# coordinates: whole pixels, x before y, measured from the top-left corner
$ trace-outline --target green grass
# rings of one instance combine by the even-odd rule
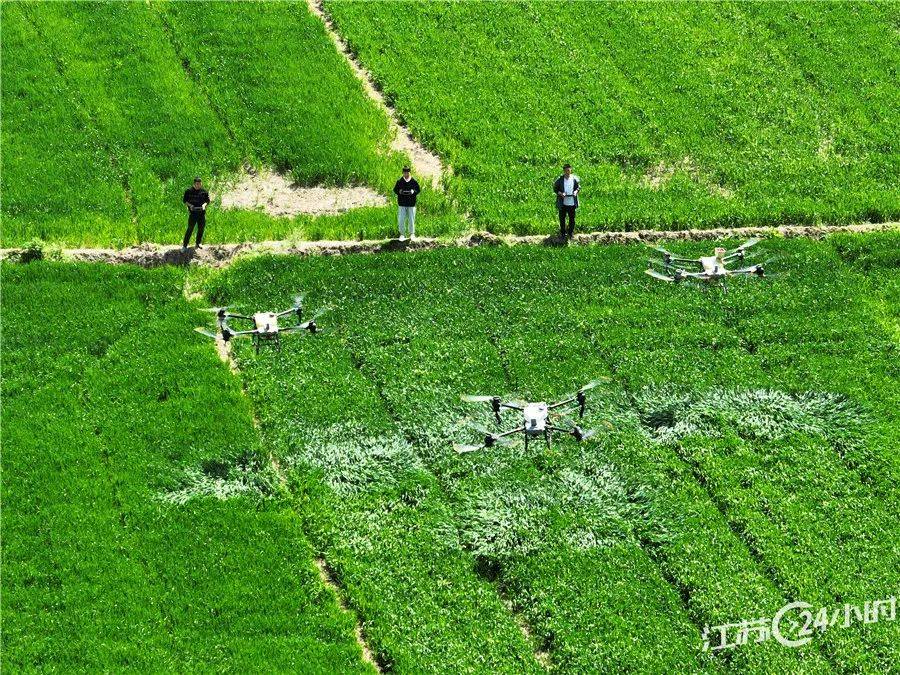
[[[213,3],[202,8],[169,2],[125,3],[83,3],[3,4],[3,195],[4,245],[17,245],[34,238],[73,245],[124,245],[144,241],[179,242],[187,219],[180,198],[195,174],[204,177],[215,198],[244,164],[276,168],[303,185],[369,185],[387,196],[406,158],[391,150],[387,118],[364,94],[361,86],[327,36],[322,25],[303,5],[292,3],[233,4]],[[392,208],[369,209],[342,217],[272,218],[260,212],[224,211],[210,210],[208,242],[301,238],[383,237],[393,232],[395,216]],[[459,231],[459,221],[448,209],[445,199],[429,189],[423,196],[423,218],[435,234]]]
[[[399,672],[539,672],[542,659],[558,672],[885,672],[898,658],[895,621],[830,629],[799,650],[771,641],[715,655],[701,651],[703,626],[772,615],[791,600],[832,607],[890,597],[900,585],[898,386],[897,232],[821,240],[767,240],[759,246],[779,255],[772,279],[736,279],[727,292],[658,283],[642,274],[646,252],[639,247],[503,248],[305,259],[260,256],[187,281],[204,286],[208,301],[245,308],[280,307],[302,289],[311,308],[333,304],[318,335],[287,335],[281,353],[233,344],[246,396],[208,342],[189,329],[207,319],[183,299],[184,271],[56,264],[4,265],[3,426],[4,662],[12,668],[173,670],[256,669],[344,672],[367,669],[352,636],[356,617],[381,667]],[[600,433],[581,446],[568,439],[457,455],[451,443],[475,439],[465,420],[491,423],[486,412],[458,400],[461,392],[492,393],[551,400],[602,374],[612,381],[592,393],[586,424]],[[353,613],[343,612],[317,577],[311,558],[323,557]],[[700,253],[706,243],[678,244],[679,252]]]
[[[245,384],[260,418],[263,439],[291,469],[295,503],[314,545],[333,566],[381,659],[401,670],[521,670],[531,659],[506,607],[530,626],[532,648],[547,651],[554,668],[567,673],[594,670],[771,672],[884,671],[898,660],[896,622],[827,631],[802,650],[787,649],[772,641],[714,657],[701,651],[702,627],[769,615],[794,599],[830,607],[888,597],[899,587],[898,477],[896,312],[891,301],[897,266],[896,232],[877,236],[765,242],[765,249],[783,254],[780,277],[734,281],[729,292],[663,285],[641,274],[646,253],[637,247],[448,250],[413,256],[391,255],[311,259],[259,258],[239,263],[208,283],[209,300],[251,307],[284,304],[296,289],[306,290],[309,305],[335,304],[321,334],[286,339],[283,352],[254,355],[247,344],[235,347]],[[451,442],[475,439],[457,424],[478,411],[459,402],[459,393],[506,393],[549,400],[605,373],[613,382],[597,392],[587,422],[602,433],[582,446],[560,438],[553,448],[500,448],[465,457],[452,453]],[[705,244],[682,244],[679,250],[698,254]]]
[[[891,3],[629,3],[325,2],[340,31],[414,136],[451,166],[442,192],[426,189],[421,198],[418,233],[450,236],[475,227],[501,233],[551,233],[556,229],[551,184],[563,162],[571,161],[584,183],[581,229],[672,228],[897,220],[900,216],[897,97],[898,17]],[[121,246],[146,241],[178,243],[186,222],[179,198],[195,173],[204,176],[215,197],[245,164],[279,169],[304,185],[368,185],[387,196],[405,157],[391,150],[387,118],[367,96],[320,23],[300,2],[214,3],[203,5],[155,0],[148,3],[4,3],[2,152],[4,247],[39,239],[71,246]],[[344,216],[273,218],[261,213],[212,208],[207,237],[209,243],[250,240],[384,237],[395,233],[394,207],[361,210]]]
[[[182,297],[183,274],[170,268],[149,272],[133,268],[35,263],[27,266],[3,265],[3,608],[2,662],[7,670],[88,671],[185,671],[270,669],[312,672],[370,672],[354,640],[352,616],[339,610],[334,595],[321,585],[299,518],[279,492],[269,487],[270,500],[254,492],[228,501],[199,496],[178,507],[160,497],[183,486],[193,471],[215,477],[267,461],[239,385],[211,350],[188,330],[200,318]]]
[[[583,181],[581,221],[589,229],[669,228],[896,219],[900,213],[897,177],[900,170],[897,69],[900,64],[896,9],[884,3],[487,3],[483,2],[355,3],[327,0],[325,5],[344,36],[417,137],[448,160],[455,172],[447,185],[454,199],[482,226],[498,232],[553,232],[555,216],[551,186],[563,162],[570,161]]]

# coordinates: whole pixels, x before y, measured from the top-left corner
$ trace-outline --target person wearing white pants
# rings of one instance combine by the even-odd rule
[[[399,240],[404,240],[408,237],[413,240],[415,233],[415,216],[417,196],[421,190],[417,181],[410,176],[410,167],[404,166],[402,176],[395,184],[394,191],[398,201],[398,218]]]
[[[399,238],[402,240],[406,238],[413,239],[415,235],[415,218],[416,206],[398,206],[398,220]]]

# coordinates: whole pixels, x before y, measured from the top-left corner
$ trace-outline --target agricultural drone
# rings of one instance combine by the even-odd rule
[[[573,394],[556,403],[513,401],[505,401],[500,396],[465,395],[461,397],[464,402],[489,403],[498,427],[502,424],[501,415],[502,410],[513,410],[521,413],[521,421],[516,427],[504,432],[495,433],[480,427],[474,427],[483,434],[482,443],[473,445],[454,444],[455,450],[460,453],[468,453],[499,444],[504,445],[510,443],[514,434],[523,434],[526,450],[530,439],[542,436],[548,448],[551,446],[551,432],[558,432],[571,435],[579,442],[593,436],[596,432],[592,430],[584,430],[570,420],[569,416],[577,410],[580,419],[584,417],[587,401],[586,393],[607,380],[599,379],[590,382]]]
[[[227,343],[235,337],[252,336],[254,346],[257,354],[263,345],[272,344],[280,351],[280,334],[305,330],[315,334],[318,330],[316,320],[325,310],[320,310],[313,314],[308,320],[304,321],[303,296],[299,295],[294,297],[294,303],[291,308],[281,312],[258,312],[250,316],[232,313],[228,311],[230,307],[217,307],[204,310],[216,314],[218,335],[203,328],[195,328],[197,332],[215,339],[220,335],[223,341]],[[229,325],[229,320],[236,320],[250,322],[255,326],[251,329],[236,330]],[[279,319],[289,315],[296,315],[296,324],[288,326],[279,326]]]
[[[644,272],[657,279],[677,283],[687,280],[707,282],[718,282],[725,291],[725,279],[730,276],[751,275],[761,277],[765,276],[764,263],[759,263],[737,269],[728,269],[728,265],[735,261],[744,261],[748,250],[760,241],[757,239],[751,239],[729,252],[724,247],[715,247],[713,255],[694,259],[682,258],[661,247],[654,247],[654,250],[662,254],[662,260],[655,259],[649,260],[649,268]],[[656,264],[664,269],[662,273],[652,267]]]

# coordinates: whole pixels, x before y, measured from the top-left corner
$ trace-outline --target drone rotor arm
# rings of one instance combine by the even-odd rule
[[[677,263],[685,265],[691,265],[702,266],[702,262],[698,259],[693,259],[674,257],[670,259],[672,263]]]
[[[765,271],[763,265],[756,265],[744,268],[732,271],[729,274],[733,276],[736,275],[752,275],[765,276]]]
[[[567,398],[558,402],[548,405],[548,410],[555,410],[561,407],[577,402],[579,396],[575,395]]]
[[[511,436],[515,434],[524,432],[524,427],[518,427],[499,434],[493,434],[494,439],[497,440]]]
[[[524,432],[524,427],[518,427],[502,433],[496,434],[480,428],[475,429],[484,435],[484,441],[480,444],[454,444],[454,448],[458,454],[470,453],[493,446],[494,444],[507,445],[510,443],[509,437],[515,434]]]
[[[314,320],[310,320],[299,324],[287,327],[279,328],[278,333],[294,332],[298,332],[304,330],[311,330],[315,324]],[[318,330],[318,327],[315,328]]]

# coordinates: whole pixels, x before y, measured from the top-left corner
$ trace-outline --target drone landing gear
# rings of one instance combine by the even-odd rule
[[[280,337],[278,332],[271,335],[259,335],[257,334],[253,336],[253,344],[255,349],[255,353],[258,354],[262,346],[266,343],[273,343],[277,351],[281,351]]]
[[[543,435],[545,441],[546,447],[548,450],[552,448],[550,430],[545,428]],[[527,453],[529,442],[529,435],[526,433],[524,437],[525,450]]]

